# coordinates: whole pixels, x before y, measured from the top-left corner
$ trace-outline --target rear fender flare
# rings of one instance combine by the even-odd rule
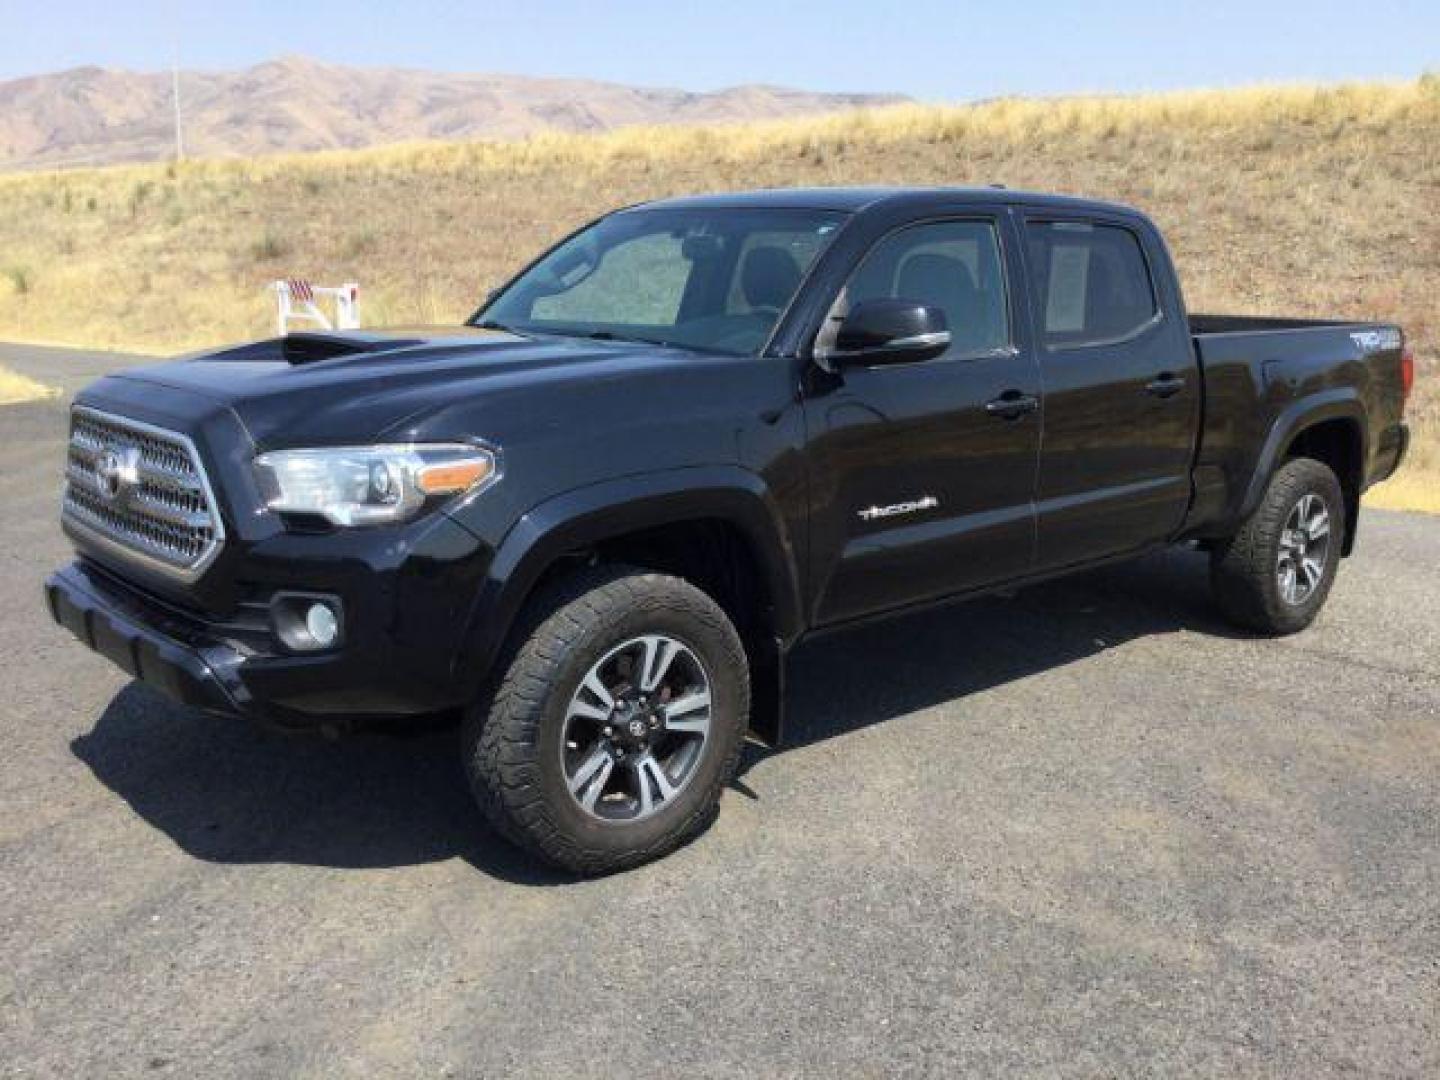
[[[1363,480],[1369,445],[1368,427],[1364,406],[1356,389],[1346,387],[1331,389],[1307,396],[1287,405],[1275,419],[1261,448],[1256,465],[1239,511],[1238,520],[1243,521],[1255,512],[1263,498],[1271,479],[1282,463],[1282,457],[1295,438],[1309,428],[1330,420],[1342,419],[1355,423],[1360,439],[1359,455]],[[1352,527],[1347,529],[1346,551],[1353,545],[1354,530],[1353,526],[1358,507],[1350,507],[1346,516]]]

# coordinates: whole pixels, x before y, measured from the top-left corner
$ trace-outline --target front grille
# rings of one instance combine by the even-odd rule
[[[205,473],[192,443],[185,436],[129,419],[78,406],[72,410],[63,509],[65,520],[108,546],[186,578],[196,577],[218,555],[225,534]]]

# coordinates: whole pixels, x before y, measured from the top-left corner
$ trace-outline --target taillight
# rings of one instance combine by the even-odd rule
[[[1407,345],[1403,348],[1400,363],[1400,368],[1402,388],[1402,399],[1408,402],[1414,384],[1415,374],[1415,358],[1412,348]]]

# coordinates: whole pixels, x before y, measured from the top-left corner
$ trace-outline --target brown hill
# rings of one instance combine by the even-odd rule
[[[1405,83],[1275,87],[1124,98],[1006,100],[970,107],[903,106],[733,126],[628,128],[603,134],[549,134],[529,140],[444,142],[310,154],[0,175],[0,340],[50,341],[146,350],[173,350],[273,334],[274,302],[267,283],[291,275],[326,283],[360,281],[364,325],[458,322],[541,247],[614,206],[685,192],[810,184],[941,184],[1003,182],[1011,187],[1085,194],[1127,201],[1152,213],[1173,247],[1191,311],[1390,320],[1404,325],[1420,366],[1410,412],[1414,435],[1411,462],[1375,498],[1400,506],[1440,509],[1440,232],[1440,75]]]
[[[302,57],[286,57],[236,72],[181,72],[181,90],[186,154],[213,157],[360,147],[420,139],[519,138],[542,131],[597,132],[630,125],[716,123],[794,116],[904,100],[892,95],[814,93],[772,86],[747,85],[706,93],[636,87],[594,81],[491,74],[447,74],[392,68],[360,68],[322,63]],[[0,168],[129,162],[163,159],[174,153],[170,73],[138,73],[87,67],[0,83]]]

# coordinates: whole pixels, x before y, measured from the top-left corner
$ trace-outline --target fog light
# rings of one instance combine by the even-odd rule
[[[309,606],[305,616],[305,628],[318,648],[327,648],[334,644],[338,637],[339,625],[334,611],[329,605],[317,602]]]
[[[322,594],[288,593],[277,593],[271,600],[271,619],[276,635],[287,649],[297,652],[308,652],[336,648],[342,644],[344,619],[342,603],[338,597]]]

